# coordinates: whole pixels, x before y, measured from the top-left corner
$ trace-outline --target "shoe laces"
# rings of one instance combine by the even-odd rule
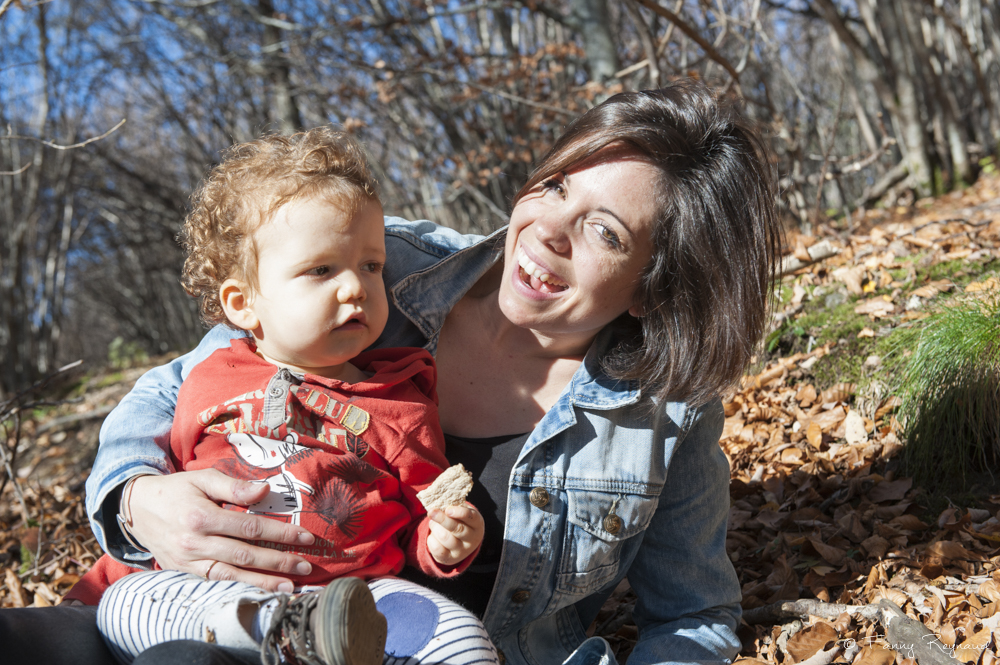
[[[261,665],[278,665],[283,662],[294,665],[325,665],[314,650],[310,624],[310,617],[318,602],[319,593],[307,593],[292,597],[284,594],[279,597],[279,603],[272,616],[270,624],[261,645]]]

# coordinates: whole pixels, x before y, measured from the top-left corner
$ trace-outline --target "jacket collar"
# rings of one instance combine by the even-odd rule
[[[420,330],[429,341],[426,347],[432,354],[436,351],[437,339],[446,317],[454,306],[478,281],[489,269],[502,259],[506,232],[506,226],[473,245],[454,252],[429,267],[406,276],[390,288],[395,304]],[[425,305],[415,307],[416,302]],[[426,306],[433,303],[441,306]]]

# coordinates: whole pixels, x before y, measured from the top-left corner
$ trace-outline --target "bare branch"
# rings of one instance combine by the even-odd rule
[[[29,168],[33,165],[29,163],[23,167],[15,171],[0,171],[0,176],[9,176],[18,175],[25,172]]]
[[[126,119],[122,119],[119,123],[104,133],[100,135],[72,145],[60,145],[36,137],[20,135],[9,134],[5,136],[0,136],[0,139],[7,140],[27,140],[36,142],[56,150],[67,150],[79,148],[103,139],[115,132],[126,123]],[[0,173],[0,175],[11,175],[14,173]]]
[[[700,46],[708,57],[720,65],[735,79],[739,80],[739,71],[691,26],[678,15],[672,11],[660,5],[654,0],[635,0],[640,4],[646,7],[675,25],[689,38]]]
[[[579,115],[575,112],[546,104],[537,102],[493,88],[471,82],[464,82],[467,85],[478,90],[529,106],[546,110],[572,117]]]
[[[0,4],[0,16],[2,16],[7,10],[11,4],[12,4],[13,0],[3,0],[2,4]]]

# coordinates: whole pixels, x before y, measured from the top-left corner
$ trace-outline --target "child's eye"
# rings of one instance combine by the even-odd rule
[[[364,264],[363,269],[364,271],[376,274],[383,272],[384,264],[375,261]]]
[[[324,276],[330,272],[329,266],[318,266],[307,271],[306,274],[310,275],[319,276]]]

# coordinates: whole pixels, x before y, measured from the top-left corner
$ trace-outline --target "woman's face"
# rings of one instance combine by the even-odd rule
[[[611,145],[579,164],[542,182],[517,202],[512,213],[506,242],[504,274],[500,289],[500,308],[507,318],[516,325],[554,336],[573,335],[588,343],[603,327],[631,308],[642,271],[652,257],[651,235],[659,173],[655,166],[627,148]]]

